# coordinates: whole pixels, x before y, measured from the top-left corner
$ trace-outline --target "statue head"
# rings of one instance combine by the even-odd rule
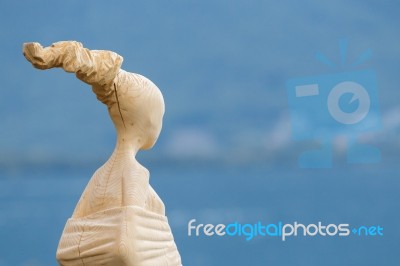
[[[114,88],[115,98],[115,103],[109,108],[109,112],[112,119],[117,130],[119,142],[123,141],[132,144],[137,145],[137,149],[149,149],[153,147],[161,131],[162,125],[162,121],[165,109],[163,97],[157,86],[152,82],[146,78],[137,74],[129,73],[123,73],[131,76],[122,78]]]

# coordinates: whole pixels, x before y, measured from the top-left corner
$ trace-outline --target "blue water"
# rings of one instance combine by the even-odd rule
[[[169,164],[151,163],[147,165],[151,172],[151,182],[167,206],[167,213],[184,265],[219,265],[308,265],[400,265],[400,233],[399,222],[400,182],[397,166],[388,167],[388,163],[369,166],[342,166],[325,170],[303,170],[293,166],[268,166],[262,163],[246,164],[229,164],[193,163]],[[55,256],[57,245],[65,223],[71,214],[78,199],[96,166],[81,167],[28,168],[3,169],[0,173],[0,265],[56,265]],[[278,222],[291,223],[297,221],[301,223],[347,223],[359,226],[381,225],[384,229],[384,236],[314,237],[293,237],[284,242],[275,237],[256,237],[248,242],[242,237],[196,237],[187,235],[187,224],[190,219],[196,219],[198,223],[229,223],[238,221],[244,223],[274,223]]]

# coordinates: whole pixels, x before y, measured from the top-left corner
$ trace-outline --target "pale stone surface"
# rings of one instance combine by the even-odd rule
[[[38,43],[25,43],[23,47],[24,56],[35,68],[44,69],[60,67],[69,72],[75,73],[78,78],[91,86],[98,99],[106,105],[117,132],[117,142],[115,150],[109,160],[94,173],[83,193],[72,216],[67,222],[60,240],[57,252],[57,260],[62,265],[147,265],[151,266],[174,265],[181,265],[181,259],[177,249],[166,217],[164,204],[149,183],[149,171],[136,161],[135,156],[139,149],[150,149],[158,138],[162,125],[164,110],[164,101],[161,93],[155,84],[148,79],[138,74],[126,72],[120,68],[123,60],[122,56],[110,51],[84,49],[81,43],[73,41],[56,42],[49,47],[44,48]]]

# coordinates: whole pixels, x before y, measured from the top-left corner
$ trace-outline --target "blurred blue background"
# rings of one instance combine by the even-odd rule
[[[40,71],[33,68],[22,55],[22,43],[36,40],[46,46],[60,40],[78,40],[91,49],[103,49],[115,51],[124,57],[123,69],[148,76],[162,91],[167,105],[163,130],[155,149],[139,153],[138,160],[151,171],[151,183],[167,205],[167,213],[184,265],[398,265],[400,261],[399,195],[400,187],[398,158],[400,145],[399,69],[400,65],[400,3],[393,1],[243,1],[192,1],[188,0],[154,1],[2,1],[0,5],[0,78],[0,265],[56,265],[55,252],[64,226],[91,175],[111,154],[115,141],[115,133],[105,107],[97,101],[89,86],[59,69]],[[373,58],[360,67],[375,70],[377,76],[382,127],[381,131],[367,134],[363,140],[380,148],[383,157],[380,163],[368,165],[347,165],[345,159],[346,143],[342,135],[334,139],[334,163],[331,169],[300,169],[296,163],[299,153],[310,145],[291,141],[291,125],[285,83],[290,78],[327,74],[333,71],[315,60],[315,54],[320,51],[336,62],[340,61],[338,41],[346,37],[349,43],[348,60],[352,62],[367,49],[373,49]],[[202,223],[258,222],[347,223],[358,225],[379,225],[384,227],[384,237],[299,237],[283,242],[275,238],[258,237],[250,241],[240,237],[187,237],[187,222],[193,218]]]

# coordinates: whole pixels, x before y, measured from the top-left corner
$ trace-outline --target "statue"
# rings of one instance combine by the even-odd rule
[[[100,101],[106,105],[117,132],[117,143],[114,151],[108,161],[94,173],[83,193],[71,217],[66,224],[59,243],[56,256],[60,265],[131,265],[144,266],[181,265],[181,259],[173,238],[165,213],[164,204],[149,183],[149,171],[138,163],[134,157],[140,149],[150,149],[155,143],[161,131],[164,108],[164,101],[161,93],[155,84],[143,76],[125,71],[120,68],[123,60],[121,56],[111,51],[85,49],[81,43],[73,41],[63,41],[44,48],[38,43],[24,43],[23,54],[34,67],[42,70],[57,67],[76,74],[77,78],[92,86],[92,90]]]

